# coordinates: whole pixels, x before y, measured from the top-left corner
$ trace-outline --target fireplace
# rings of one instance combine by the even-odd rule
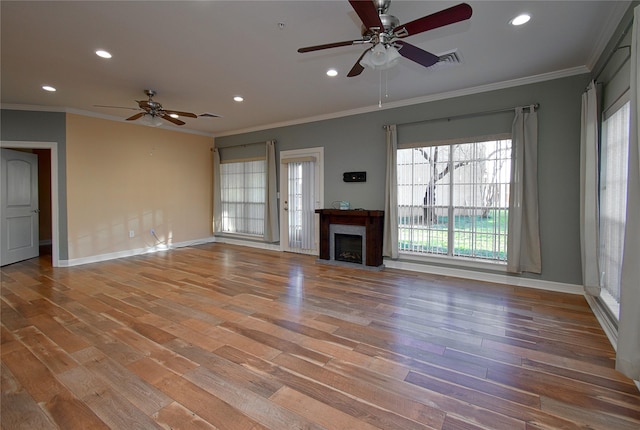
[[[383,211],[322,209],[316,211],[320,216],[320,250],[319,261],[339,265],[344,265],[356,267],[380,269],[384,267],[382,263],[382,257]]]

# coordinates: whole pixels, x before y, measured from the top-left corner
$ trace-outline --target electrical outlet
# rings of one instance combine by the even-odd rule
[[[134,230],[130,230],[129,233],[129,238],[134,238],[135,234]]]

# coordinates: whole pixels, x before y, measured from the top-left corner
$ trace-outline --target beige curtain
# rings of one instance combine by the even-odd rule
[[[221,200],[220,177],[220,156],[218,148],[214,148],[213,153],[213,215],[214,213],[213,222],[213,230],[214,234],[222,232],[222,207]]]
[[[264,226],[264,241],[270,243],[279,241],[278,207],[277,194],[277,187],[275,151],[275,141],[266,141],[266,173],[267,175],[265,201]]]
[[[598,156],[598,101],[596,85],[592,80],[582,97],[581,146],[581,157],[580,161],[581,173],[580,205],[581,209],[580,220],[583,285],[587,294],[599,297],[601,289],[599,271],[599,239],[598,216],[599,211],[598,198],[599,187],[598,182],[599,163]]]
[[[631,45],[631,80],[630,84],[631,96],[631,111],[630,138],[627,193],[627,213],[621,282],[620,318],[618,328],[616,368],[627,376],[640,382],[640,232],[640,166],[640,138],[639,134],[640,114],[639,104],[640,96],[640,57],[639,53],[640,45],[640,6],[636,6],[634,12],[634,20]]]
[[[386,128],[386,166],[385,201],[385,212],[383,230],[383,255],[394,259],[398,259],[398,238],[397,183],[397,132],[396,125],[388,125]]]
[[[513,273],[520,273],[524,272],[541,273],[541,262],[538,209],[537,162],[538,129],[537,122],[537,113],[533,105],[527,108],[517,107],[512,127],[512,159],[508,230],[508,252],[507,271]]]

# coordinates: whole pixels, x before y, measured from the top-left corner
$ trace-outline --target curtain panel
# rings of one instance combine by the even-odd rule
[[[220,166],[220,156],[218,148],[214,148],[213,153],[213,212],[214,216],[213,223],[213,229],[214,235],[218,233],[222,232],[222,205],[221,201]]]
[[[599,206],[598,202],[599,184],[598,178],[599,172],[598,141],[599,131],[598,96],[595,82],[591,81],[582,97],[581,140],[580,165],[581,172],[580,205],[581,210],[580,217],[582,270],[583,278],[583,285],[587,294],[594,296],[599,296],[601,291],[599,261]]]
[[[631,44],[631,67],[630,80],[631,100],[630,133],[628,165],[627,204],[627,219],[625,229],[625,238],[621,280],[620,318],[618,328],[618,336],[616,362],[616,369],[635,380],[640,382],[640,311],[640,245],[640,218],[638,214],[640,210],[640,138],[639,134],[640,112],[638,102],[640,98],[640,57],[639,53],[640,45],[640,6],[636,6],[634,10],[634,19]]]
[[[278,211],[277,190],[276,165],[275,146],[275,141],[266,141],[266,185],[265,202],[264,225],[264,241],[270,243],[279,241],[280,234],[279,229]]]
[[[397,193],[398,189],[397,172],[397,151],[398,147],[397,138],[397,129],[396,125],[388,125],[386,128],[386,159],[385,204],[384,208],[385,212],[383,227],[383,256],[389,257],[393,259],[397,259],[399,254],[398,249],[398,208]]]
[[[508,246],[507,271],[513,273],[529,272],[541,274],[541,259],[539,229],[538,202],[537,169],[538,124],[536,108],[532,105],[527,108],[527,112],[521,107],[516,107],[512,128],[512,160],[508,228]]]

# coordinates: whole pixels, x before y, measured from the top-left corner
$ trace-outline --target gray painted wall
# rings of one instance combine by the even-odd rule
[[[563,283],[582,285],[579,230],[580,126],[581,96],[590,77],[586,74],[478,94],[334,119],[216,138],[215,145],[220,148],[276,139],[278,151],[322,146],[325,152],[325,205],[329,207],[334,200],[349,200],[352,206],[370,209],[384,209],[385,140],[383,125],[397,123],[399,140],[403,140],[403,123],[539,103],[539,194],[542,261],[542,275],[523,274],[522,276]],[[366,183],[344,183],[341,178],[344,171],[367,171]],[[240,156],[243,148],[233,148],[234,156]],[[408,134],[408,124],[404,132]]]
[[[57,142],[58,150],[58,172],[59,214],[59,260],[68,260],[67,208],[66,177],[66,114],[61,112],[42,112],[34,111],[0,110],[0,141],[24,141]]]
[[[410,125],[402,127],[402,123],[539,103],[539,170],[540,216],[543,273],[539,276],[527,274],[523,276],[564,283],[581,284],[580,240],[579,235],[579,151],[581,95],[589,79],[588,74],[445,100],[351,116],[335,119],[217,138],[216,145],[221,148],[277,139],[277,151],[321,146],[325,148],[325,202],[327,206],[338,200],[349,200],[354,208],[383,209],[384,198],[385,144],[383,125],[397,123],[400,140],[409,132]],[[58,141],[60,211],[60,260],[68,259],[67,243],[65,113],[2,110],[0,139],[24,141]],[[367,171],[367,183],[344,183],[341,178],[344,171]],[[255,156],[256,145],[227,149],[234,157]],[[226,150],[221,149],[223,159]]]

